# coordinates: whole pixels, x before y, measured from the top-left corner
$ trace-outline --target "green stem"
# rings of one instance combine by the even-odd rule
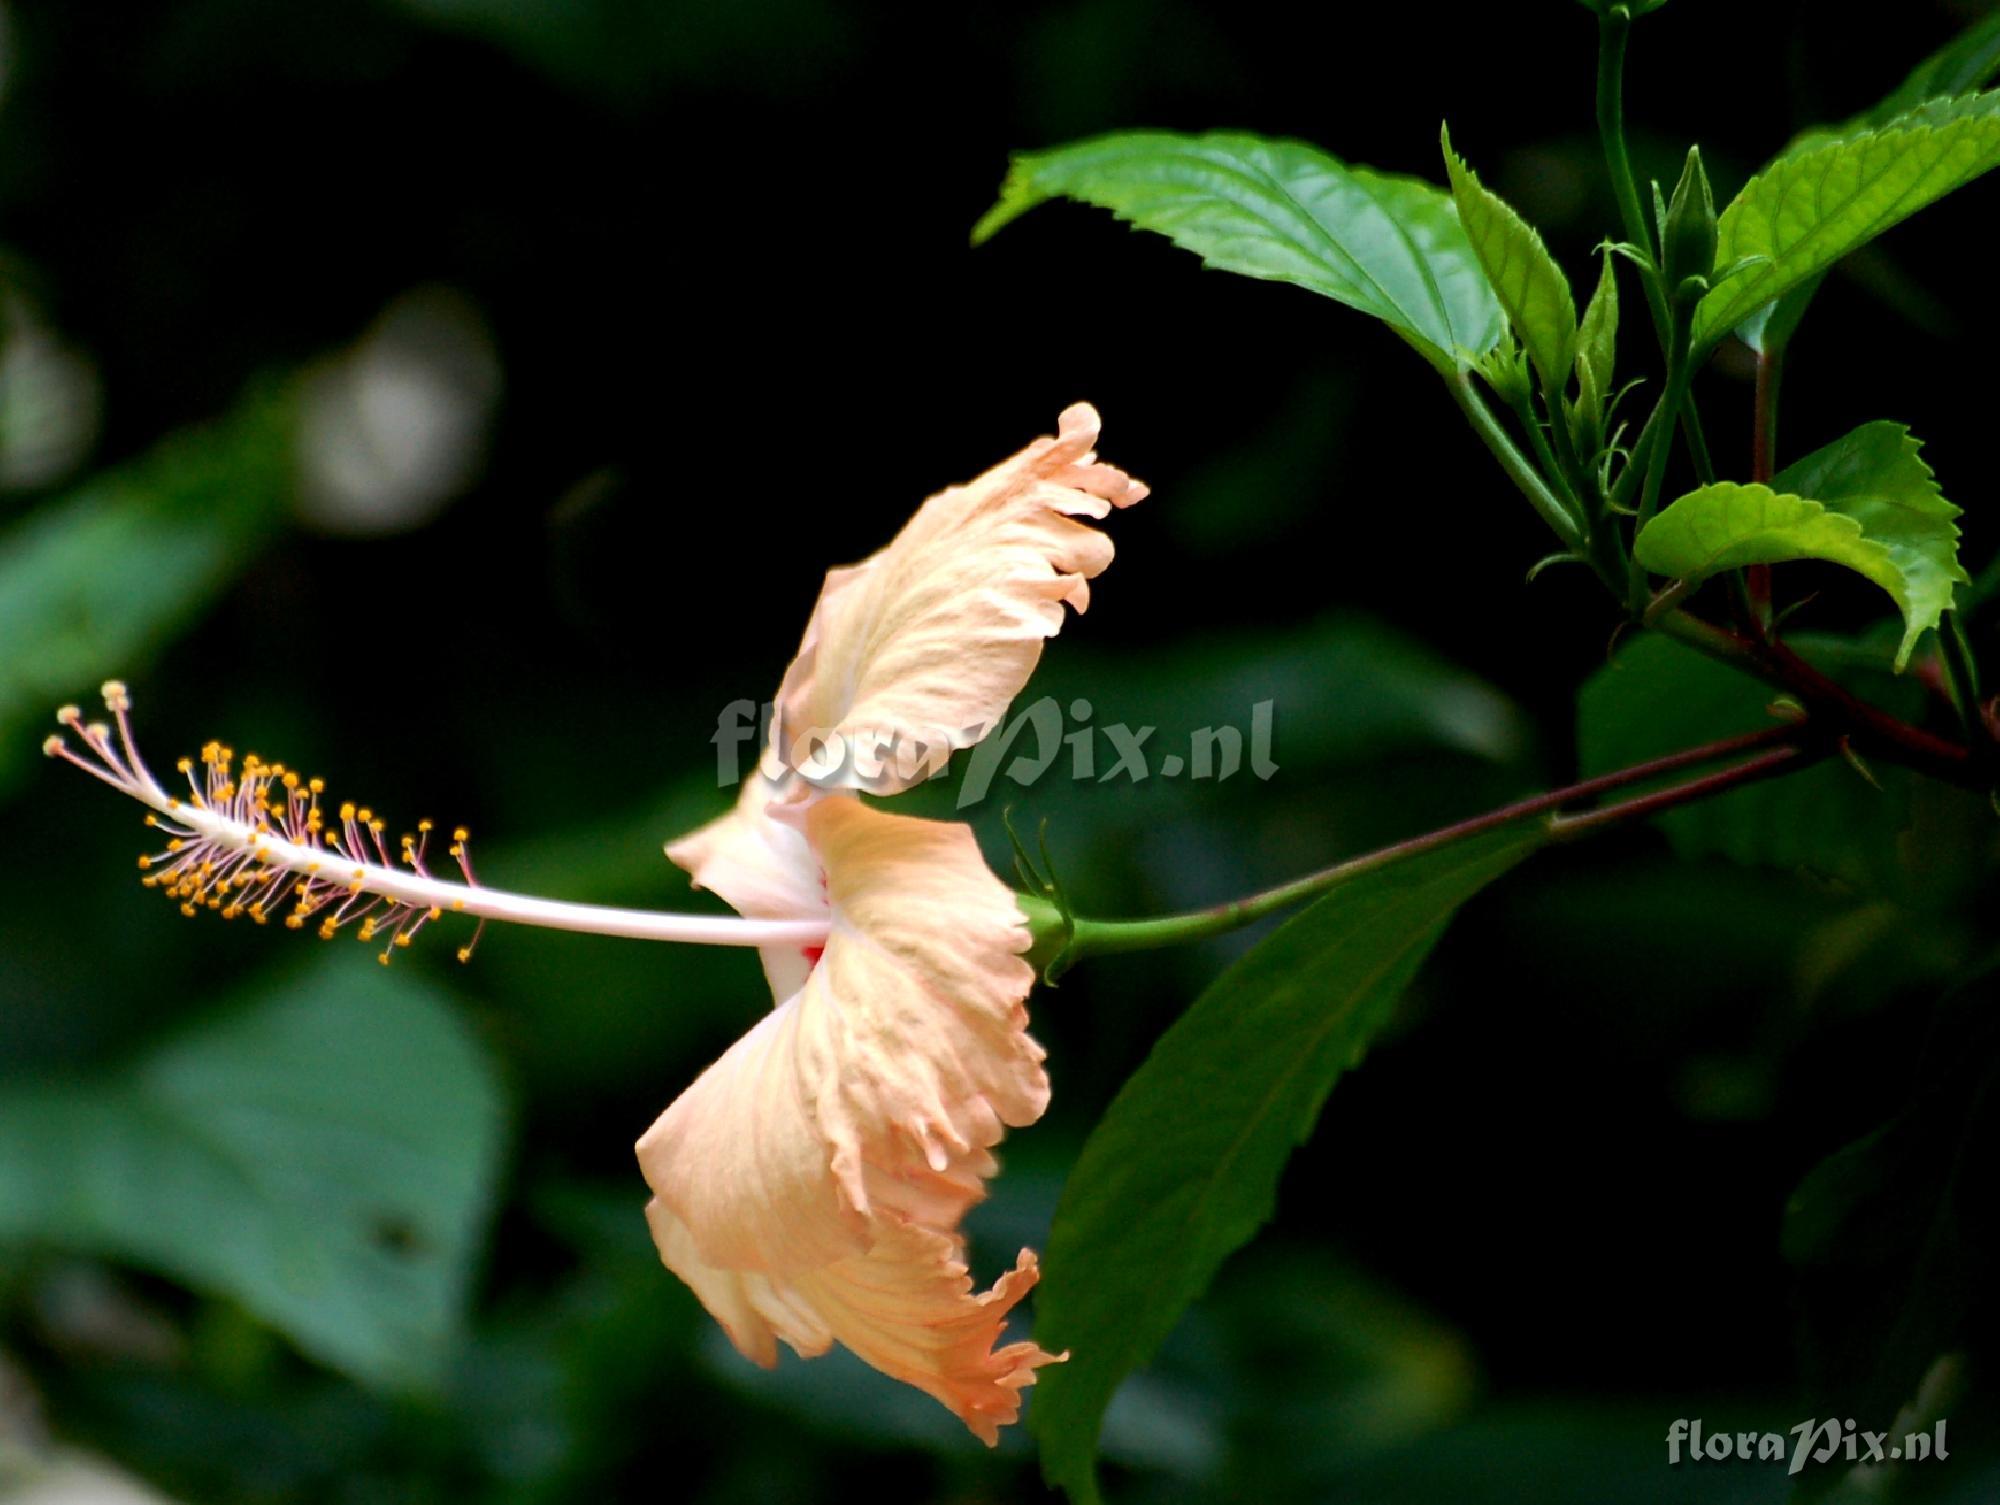
[[[1752,481],[1761,484],[1768,483],[1774,471],[1778,402],[1782,373],[1782,355],[1768,348],[1758,352],[1755,379],[1753,415]]]
[[[1686,401],[1689,385],[1688,334],[1690,320],[1686,314],[1677,316],[1669,345],[1666,384],[1655,417],[1659,420],[1648,455],[1644,487],[1634,527],[1634,541],[1657,513],[1667,465],[1673,447],[1671,441],[1674,424]],[[1644,611],[1648,596],[1647,574],[1634,553],[1629,569],[1628,603],[1634,612]],[[1649,419],[1648,430],[1655,428]]]
[[[1684,390],[1679,416],[1683,434],[1696,475],[1698,483],[1705,486],[1713,484],[1718,476],[1712,460],[1697,406],[1688,400],[1689,392]],[[1687,369],[1687,380],[1691,384],[1693,367],[1690,355],[1683,353],[1683,364]]]
[[[1547,829],[1552,839],[1567,840],[1812,761],[1818,752],[1805,746],[1807,731],[1795,723],[1699,746],[1540,794],[1374,851],[1239,900],[1180,914],[1137,920],[1097,920],[1075,917],[1067,934],[1067,955],[1082,955],[1157,948],[1227,933],[1321,894],[1362,874],[1537,816],[1548,816]],[[1559,815],[1561,808],[1693,767],[1755,753],[1734,767],[1596,811]]]
[[[1823,755],[1822,751],[1790,744],[1773,748],[1732,767],[1673,786],[1587,812],[1552,815],[1546,825],[1552,840],[1563,841],[1577,839],[1769,778],[1809,766]]]
[[[1631,18],[1625,6],[1612,6],[1600,13],[1596,101],[1597,121],[1608,172],[1628,240],[1648,258],[1641,278],[1658,339],[1664,347],[1670,331],[1670,316],[1665,290],[1659,285],[1658,252],[1646,219],[1627,148],[1623,115],[1623,72]]]
[[[1859,753],[1878,756],[1933,778],[1969,789],[1986,787],[1969,749],[1900,719],[1850,692],[1778,640],[1756,641],[1680,611],[1668,611],[1648,624],[1709,656],[1744,671],[1795,697],[1825,734],[1847,742]]]
[[[1525,457],[1474,387],[1470,374],[1460,370],[1446,378],[1447,387],[1479,437],[1551,530],[1569,548],[1580,552],[1584,539],[1580,523],[1550,487],[1535,466]]]
[[[1551,390],[1545,386],[1543,390],[1544,406],[1549,415],[1549,430],[1554,443],[1558,473],[1565,479],[1578,516],[1585,520],[1586,533],[1591,532],[1602,510],[1597,488],[1578,454],[1564,409],[1561,389]]]
[[[1768,485],[1774,468],[1777,398],[1781,357],[1768,346],[1758,352],[1754,388],[1751,482]],[[1744,613],[1748,624],[1758,637],[1769,637],[1773,624],[1771,567],[1767,564],[1754,564],[1742,572]]]
[[[1552,419],[1547,426],[1547,434],[1535,409],[1532,397],[1524,391],[1514,411],[1529,441],[1543,479],[1554,478],[1560,488],[1558,495],[1570,516],[1580,519],[1587,516],[1575,476],[1550,445],[1551,434],[1559,439],[1564,450],[1570,450],[1566,427],[1559,426]]]
[[[1611,501],[1618,510],[1631,510],[1633,506],[1633,492],[1647,473],[1653,445],[1659,438],[1663,401],[1656,402],[1632,447],[1628,462],[1612,488]]]

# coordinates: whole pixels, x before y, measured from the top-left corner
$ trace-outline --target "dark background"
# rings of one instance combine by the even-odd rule
[[[501,880],[547,893],[669,907],[692,901],[657,846],[719,805],[708,738],[723,703],[772,691],[824,570],[879,546],[921,497],[1010,453],[1082,397],[1105,415],[1104,454],[1154,484],[1154,499],[1114,522],[1120,560],[1051,651],[1042,687],[1173,738],[1277,697],[1279,774],[1271,783],[1016,790],[1088,910],[1138,913],[1234,894],[1567,776],[1576,686],[1604,661],[1615,618],[1581,571],[1522,580],[1546,543],[1424,367],[1381,327],[1295,289],[1227,279],[1086,209],[1044,209],[975,253],[966,238],[1015,150],[1121,126],[1246,127],[1437,179],[1437,127],[1535,223],[1580,286],[1615,219],[1590,128],[1593,26],[1578,5],[1205,8],[1164,0],[921,9],[779,0],[730,5],[188,0],[164,5],[11,7],[0,112],[0,227],[16,292],[95,369],[102,419],[94,445],[0,499],[2,527],[243,400],[349,349],[387,306],[428,310],[413,347],[475,413],[462,479],[374,528],[326,503],[233,547],[228,568],[135,657],[58,685],[2,639],[0,658],[53,704],[123,671],[159,760],[219,736],[303,762],[344,794],[472,825]],[[1769,1469],[1667,1470],[1661,1438],[1676,1416],[1783,1429],[1804,1418],[1779,1213],[1802,1172],[1897,1103],[1915,1055],[1906,1009],[1851,1007],[1812,949],[1857,910],[1853,894],[1712,861],[1686,865],[1647,831],[1545,858],[1476,904],[1287,1175],[1277,1225],[1236,1263],[1112,1419],[1121,1498],[1782,1499]],[[988,1457],[943,1417],[839,1359],[763,1377],[733,1357],[646,1247],[630,1141],[767,1000],[747,958],[496,932],[462,971],[443,940],[406,960],[449,985],[502,1068],[513,1124],[463,1364],[442,1399],[374,1398],[314,1369],[220,1299],[114,1268],[112,1298],[204,1339],[166,1361],[66,1347],[26,1277],[0,1287],[0,1342],[34,1383],[51,1427],[194,1501],[470,1499],[1019,1499],[1037,1488],[1022,1438]],[[33,766],[0,787],[0,1073],[16,1081],[91,1069],[170,1033],[307,941],[179,919],[128,881],[134,816],[74,778]],[[1990,185],[1947,202],[1830,281],[1796,349],[1783,455],[1880,416],[1916,423],[1980,567],[1990,554]],[[1931,1],[1896,8],[1676,1],[1638,27],[1628,91],[1641,172],[1669,177],[1697,139],[1723,197],[1801,126],[1861,110],[1984,7]],[[1042,1236],[1067,1164],[1116,1086],[1231,950],[1220,947],[1090,964],[1035,1005],[1058,1093],[972,1226],[983,1268]],[[1699,389],[1725,472],[1747,467],[1749,383],[1727,353]],[[1831,589],[1818,621],[1859,624],[1875,603]],[[1626,351],[1644,354],[1636,284],[1626,282]]]

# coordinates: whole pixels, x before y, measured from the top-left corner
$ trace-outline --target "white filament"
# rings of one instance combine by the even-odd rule
[[[128,694],[120,682],[105,685],[105,703],[116,719],[117,742],[109,726],[85,723],[75,707],[65,707],[57,719],[84,744],[81,753],[60,736],[50,737],[44,749],[153,809],[164,821],[221,852],[246,855],[268,870],[289,872],[322,887],[378,896],[409,908],[592,934],[709,945],[752,947],[823,946],[830,927],[825,919],[777,920],[640,910],[546,899],[441,879],[298,842],[218,809],[212,802],[169,797],[139,756],[130,731]]]

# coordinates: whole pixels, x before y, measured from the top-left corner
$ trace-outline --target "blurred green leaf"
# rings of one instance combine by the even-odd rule
[[[1932,101],[1859,133],[1817,137],[1793,147],[1750,180],[1720,216],[1717,266],[1727,267],[1748,257],[1758,260],[1721,281],[1700,301],[1693,334],[1697,349],[1710,346],[1751,315],[1922,208],[2000,164],[2000,91]]]
[[[1265,1243],[1230,1265],[1203,1306],[1219,1322],[1230,1359],[1232,1410],[1230,1433],[1231,1481],[1241,1499],[1340,1499],[1341,1476],[1356,1464],[1449,1425],[1470,1408],[1480,1386],[1470,1340],[1389,1284],[1322,1248],[1273,1251]]]
[[[1358,876],[1293,918],[1218,978],[1165,1034],[1115,1099],[1069,1177],[1051,1234],[1037,1302],[1037,1340],[1072,1357],[1043,1373],[1030,1422],[1041,1443],[1046,1476],[1081,1502],[1098,1498],[1092,1458],[1105,1409],[1122,1378],[1152,1354],[1228,1255],[1250,1239],[1272,1211],[1278,1179],[1291,1149],[1307,1136],[1334,1082],[1365,1052],[1455,909],[1533,850],[1539,835],[1509,830]]]
[[[1134,660],[1133,655],[1095,653],[1081,646],[1048,658],[1028,691],[1067,700],[1090,694],[1094,724],[1158,725],[1162,739],[1205,725],[1235,725],[1247,733],[1254,706],[1269,700],[1277,713],[1275,754],[1283,768],[1321,769],[1389,757],[1420,748],[1438,748],[1496,762],[1519,762],[1531,749],[1533,731],[1525,714],[1498,689],[1409,634],[1371,616],[1349,610],[1282,634],[1217,633]]]
[[[1449,194],[1421,180],[1353,167],[1302,143],[1231,133],[1193,135],[1128,131],[1014,157],[999,199],[972,232],[978,244],[1020,215],[1053,198],[1066,197],[1109,210],[1135,227],[1163,234],[1220,270],[1296,284],[1385,321],[1441,371],[1452,373],[1488,351],[1501,336],[1501,312]]]
[[[404,11],[433,26],[482,38],[504,48],[592,101],[639,106],[681,87],[715,88],[719,81],[782,97],[835,71],[852,56],[856,18],[828,0],[760,0],[753,6],[660,5],[649,0],[396,0]]]
[[[1567,386],[1579,323],[1569,284],[1538,234],[1512,207],[1485,187],[1465,161],[1452,150],[1448,129],[1441,132],[1441,146],[1461,224],[1507,317],[1535,365],[1546,390],[1559,393]]]
[[[2000,1022],[1991,975],[1948,998],[1933,1019],[1910,1102],[1888,1122],[1824,1159],[1806,1175],[1786,1205],[1782,1248],[1798,1282],[1799,1331],[1812,1406],[1855,1418],[1865,1427],[1885,1427],[1939,1356],[1965,1343],[1970,1325],[1992,1319],[1991,1272],[2000,1254],[2000,1219],[1989,1191],[2000,1168]]]
[[[1896,602],[1906,622],[1894,665],[1901,670],[1921,633],[1934,627],[1951,604],[1954,585],[1970,581],[1957,558],[1959,509],[1944,499],[1920,453],[1921,446],[1902,425],[1879,421],[1862,426],[1783,470],[1769,486],[1720,483],[1693,491],[1661,511],[1638,535],[1633,549],[1641,564],[1660,574],[1695,582],[1734,566],[1812,558],[1843,565],[1880,585]]]
[[[415,1389],[437,1383],[451,1357],[502,1145],[503,1103],[493,1069],[440,992],[401,969],[385,972],[344,953],[256,992],[235,1009],[100,1080],[15,1086],[0,1093],[0,1245],[48,1246],[128,1261],[238,1302],[291,1337],[304,1351],[370,1385]]]
[[[136,673],[146,659],[231,582],[287,507],[293,489],[295,410],[289,387],[250,393],[234,413],[211,425],[177,434],[141,458],[97,476],[66,497],[47,503],[0,536],[0,711],[0,794],[8,791],[38,743],[29,730],[46,722],[59,702],[76,699],[108,675]]]
[[[1781,1431],[1796,1420],[1795,1409],[1718,1404],[1715,1395],[1679,1395],[1638,1403],[1594,1396],[1517,1400],[1484,1408],[1459,1426],[1426,1434],[1404,1447],[1367,1461],[1318,1497],[1376,1505],[1607,1505],[1781,1505],[1790,1491],[1782,1466],[1668,1466],[1663,1439],[1673,1417],[1703,1415],[1706,1431]]]
[[[2000,11],[1996,11],[1968,25],[1960,35],[1918,64],[1898,87],[1873,106],[1834,130],[1842,134],[1879,127],[1929,100],[1956,96],[1981,88],[2000,73]]]

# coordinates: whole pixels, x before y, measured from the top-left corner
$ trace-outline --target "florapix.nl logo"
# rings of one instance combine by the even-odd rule
[[[955,798],[957,809],[974,808],[988,799],[1000,779],[1024,789],[1050,776],[1095,783],[1143,783],[1152,779],[1221,782],[1243,775],[1266,782],[1276,774],[1274,701],[1253,702],[1241,722],[1201,726],[1183,735],[1164,735],[1158,727],[1101,719],[1091,701],[1043,696],[996,724],[932,729],[923,734],[784,726],[772,704],[739,699],[722,708],[714,735],[718,784],[730,788],[754,770],[775,783],[795,770],[814,786],[882,792],[944,775],[954,752],[970,747]]]

